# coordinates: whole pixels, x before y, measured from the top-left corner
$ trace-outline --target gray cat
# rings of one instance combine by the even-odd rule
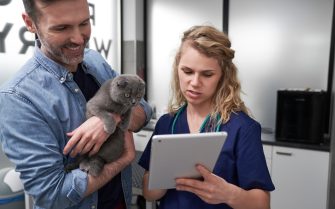
[[[111,134],[101,147],[99,151],[94,156],[83,155],[79,157],[75,163],[66,165],[66,170],[68,171],[79,167],[80,169],[85,171],[94,176],[98,176],[106,163],[112,162],[119,158],[123,152],[124,146],[124,133],[128,128],[132,107],[138,104],[145,94],[145,83],[141,78],[135,75],[127,74],[123,74],[105,82],[94,96],[87,103],[86,117],[89,118],[93,116],[99,117],[104,123],[104,128],[107,133]],[[111,113],[117,114],[121,116],[121,121],[117,125]]]

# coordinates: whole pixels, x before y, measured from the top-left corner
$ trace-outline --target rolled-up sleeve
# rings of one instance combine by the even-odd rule
[[[150,120],[152,116],[152,109],[150,105],[143,99],[140,102],[140,104],[144,111],[146,115],[146,118],[145,125],[148,124],[148,123]]]
[[[72,202],[76,204],[80,202],[81,201],[86,190],[87,184],[87,174],[78,169],[71,171],[71,176],[70,178],[66,178],[64,182],[64,191],[68,191],[67,196]]]
[[[0,124],[0,136],[3,150],[8,157],[16,166],[16,171],[20,172],[20,177],[27,193],[33,197],[36,205],[41,208],[57,209],[70,207],[79,203],[82,199],[87,187],[87,174],[78,169],[68,173],[64,169],[64,165],[68,159],[62,153],[63,148],[67,140],[66,135],[62,129],[63,116],[56,115],[56,119],[47,116],[35,106],[27,99],[14,92],[2,92],[0,96],[0,113],[1,117]]]

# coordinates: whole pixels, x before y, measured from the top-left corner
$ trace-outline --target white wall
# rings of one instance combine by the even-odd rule
[[[306,88],[326,90],[327,86],[331,23],[332,16],[333,0],[270,0],[247,1],[243,0],[230,0],[229,11],[229,34],[235,54],[234,62],[239,70],[239,75],[244,93],[242,97],[255,117],[261,124],[263,128],[274,131],[275,125],[276,103],[276,94],[278,89],[285,88]],[[169,96],[172,64],[175,51],[178,46],[182,32],[194,24],[210,23],[217,27],[222,29],[222,1],[162,0],[148,0],[148,59],[148,101],[155,104],[159,115],[165,111]]]
[[[282,0],[278,1],[260,0],[255,1],[234,0],[230,1],[229,22],[229,35],[232,42],[232,46],[236,51],[236,55],[235,62],[239,70],[242,87],[246,95],[242,97],[258,121],[262,124],[263,128],[269,128],[273,130],[275,126],[276,102],[276,94],[278,89],[283,88],[306,88],[327,90],[328,67],[330,48],[331,24],[332,16],[333,0]]]
[[[169,96],[169,90],[173,59],[177,48],[179,45],[182,32],[194,25],[205,24],[210,24],[218,28],[222,28],[222,0],[213,0],[209,1],[197,0],[147,0],[148,12],[147,52],[148,98],[149,102],[156,105],[158,116],[165,112]]]
[[[96,25],[92,24],[92,32],[90,42],[90,48],[97,50],[105,57],[112,68],[120,72],[121,61],[120,57],[121,47],[121,30],[120,19],[121,15],[120,10],[120,0],[110,0],[106,1],[94,0],[89,0],[87,1],[95,6],[95,24]]]
[[[143,23],[143,15],[144,17],[143,10],[143,0],[122,0],[123,2],[123,40],[126,41],[140,40],[142,41],[144,40],[143,33],[144,26]]]
[[[145,79],[144,58],[145,58],[144,49],[144,0],[122,0],[123,6],[122,16],[123,24],[122,57],[122,73],[129,74],[135,74],[139,75],[143,79]]]
[[[330,128],[331,135],[330,150],[331,150],[330,155],[330,161],[329,165],[330,169],[329,168],[328,189],[328,208],[330,209],[335,208],[335,199],[333,198],[335,194],[335,139],[335,100],[335,87],[333,84],[332,93],[332,103],[331,113],[330,115],[332,124]],[[335,74],[333,74],[333,80],[335,80]]]
[[[22,1],[16,1],[12,0],[9,4],[0,6],[0,63],[0,85],[5,81],[15,74],[15,73],[20,67],[31,55],[33,51],[31,46],[25,53],[20,53],[20,51],[24,45],[24,42],[33,41],[35,37],[30,33],[24,33],[24,36],[20,38],[20,30],[25,29],[24,23],[21,17],[21,13],[23,9]]]

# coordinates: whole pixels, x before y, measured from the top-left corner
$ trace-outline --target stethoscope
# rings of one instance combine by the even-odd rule
[[[215,132],[219,132],[220,131],[221,121],[219,124],[218,121],[220,121],[220,114],[217,114],[216,116],[216,120],[209,121],[211,120],[210,113],[209,116],[208,114],[200,127],[199,131],[200,133],[202,132],[206,129],[206,130],[206,132],[213,132],[212,127],[213,122],[214,122],[218,125],[215,126]],[[176,114],[174,119],[172,125],[171,133],[174,134],[175,132],[175,128],[176,122],[178,119],[182,111],[186,109],[187,103],[180,108],[179,109]],[[208,129],[207,130],[206,128],[206,124],[209,124],[209,127],[207,126]],[[210,123],[207,122],[211,121],[210,122]]]

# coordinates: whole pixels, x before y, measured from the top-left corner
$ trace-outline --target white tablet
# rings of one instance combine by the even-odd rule
[[[195,178],[201,177],[199,173],[195,168],[196,164],[202,164],[212,171],[215,165],[219,155],[227,136],[227,132],[212,132],[208,133],[182,134],[155,135],[152,139],[151,154],[150,160],[148,189],[164,189],[175,188],[175,179],[180,177]]]

